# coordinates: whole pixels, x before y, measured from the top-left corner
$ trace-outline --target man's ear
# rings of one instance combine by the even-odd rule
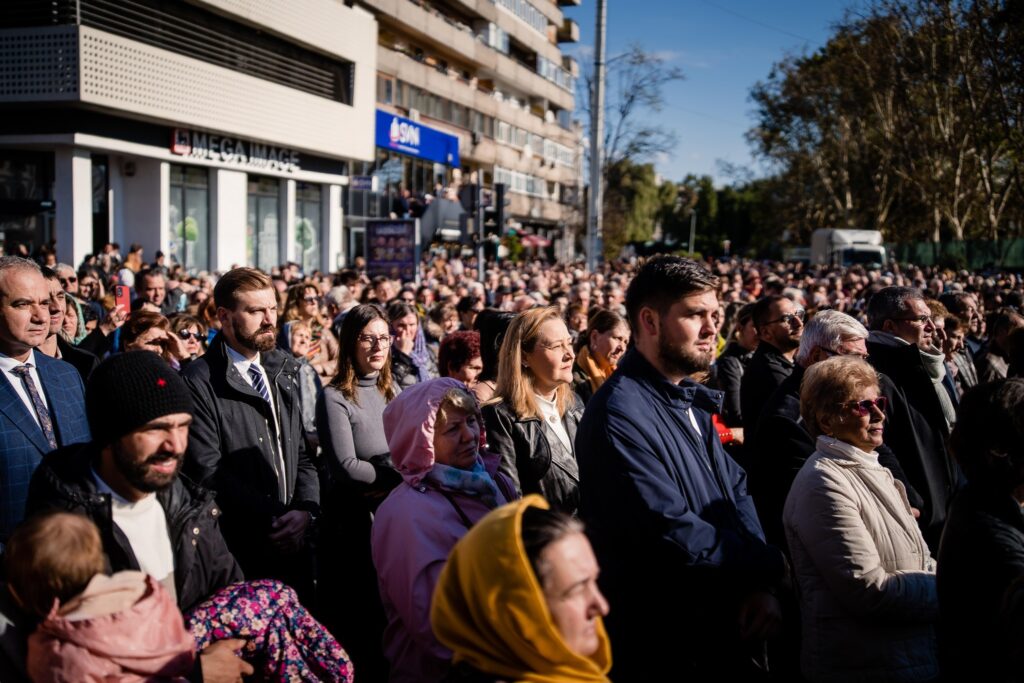
[[[642,307],[638,315],[638,319],[641,329],[649,336],[653,337],[658,335],[660,331],[660,317],[655,309],[648,307]]]
[[[894,335],[898,336],[895,331],[896,329],[895,323],[892,319],[887,319],[883,321],[881,331]]]

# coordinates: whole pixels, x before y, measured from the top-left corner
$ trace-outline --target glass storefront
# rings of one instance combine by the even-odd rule
[[[209,173],[207,169],[180,165],[170,165],[169,202],[167,238],[171,263],[181,264],[187,272],[210,270],[209,187]]]
[[[55,217],[53,197],[54,187],[54,154],[47,152],[34,152],[15,150],[3,150],[0,154],[0,240],[6,254],[36,255],[41,247],[48,244],[54,239]]]
[[[322,191],[321,185],[300,182],[296,184],[296,194],[295,239],[293,260],[300,265],[303,271],[308,274],[320,268],[320,255],[322,243],[322,203],[321,199]]]
[[[276,179],[250,176],[248,180],[248,201],[246,247],[246,255],[247,263],[267,272],[280,264],[282,260],[279,256],[280,234],[279,226],[280,214],[280,181]]]

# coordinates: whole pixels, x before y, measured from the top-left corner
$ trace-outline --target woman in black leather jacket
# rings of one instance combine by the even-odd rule
[[[512,321],[502,344],[495,397],[483,409],[489,448],[502,456],[501,470],[510,476],[521,494],[537,493],[545,497],[553,508],[571,514],[577,512],[579,475],[574,443],[577,428],[584,406],[572,389],[574,352],[570,335],[556,308],[537,308],[523,312]]]

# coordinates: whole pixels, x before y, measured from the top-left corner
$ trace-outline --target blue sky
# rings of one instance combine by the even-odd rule
[[[610,58],[637,42],[648,52],[658,53],[683,70],[687,79],[671,85],[665,96],[666,108],[650,117],[677,135],[678,144],[669,157],[656,160],[658,171],[668,179],[680,180],[688,173],[713,175],[717,184],[729,184],[730,178],[722,173],[718,160],[751,168],[756,175],[762,175],[743,136],[753,123],[750,87],[767,76],[773,64],[788,55],[813,52],[827,41],[834,23],[843,18],[845,8],[856,5],[850,0],[772,0],[764,3],[753,0],[607,0],[608,14],[606,55]],[[567,53],[576,55],[581,64],[592,61],[596,9],[594,0],[585,0],[580,7],[565,10],[580,26],[580,43],[564,46]]]

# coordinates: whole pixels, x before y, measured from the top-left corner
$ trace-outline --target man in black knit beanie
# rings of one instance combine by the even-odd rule
[[[31,480],[26,516],[51,508],[82,514],[98,525],[111,571],[141,570],[159,580],[185,612],[226,586],[244,578],[219,529],[220,510],[211,494],[179,474],[188,444],[193,407],[189,390],[177,373],[158,354],[140,350],[114,355],[97,366],[86,387],[86,410],[94,442],[57,450],[43,460]],[[233,680],[252,669],[233,654],[244,642],[231,640],[209,646],[199,657],[203,680]]]

